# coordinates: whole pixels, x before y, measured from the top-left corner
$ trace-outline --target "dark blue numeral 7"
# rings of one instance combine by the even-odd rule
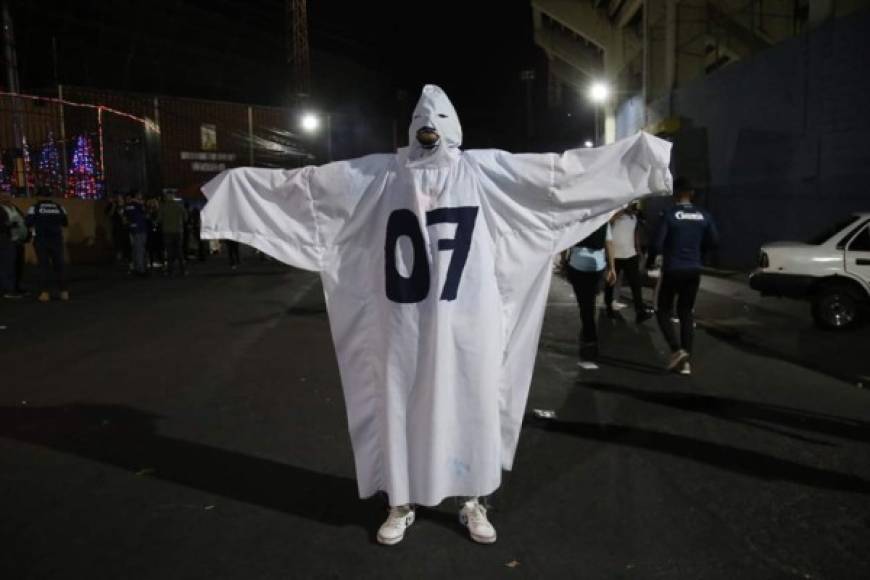
[[[430,284],[430,272],[422,234],[416,215],[408,209],[394,210],[388,219],[386,231],[385,254],[386,294],[391,301],[402,303],[415,303],[424,300],[428,295]],[[438,251],[453,251],[440,300],[451,301],[456,299],[461,278],[468,256],[472,239],[478,208],[474,207],[437,208],[426,213],[426,226],[444,223],[453,223],[457,225],[454,238],[438,240]],[[400,236],[408,236],[413,248],[413,267],[409,277],[402,277],[396,267],[396,246]]]

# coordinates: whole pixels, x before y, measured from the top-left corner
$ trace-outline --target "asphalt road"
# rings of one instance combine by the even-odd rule
[[[490,547],[473,544],[455,519],[459,505],[449,500],[436,510],[422,510],[403,543],[391,548],[378,545],[373,536],[385,513],[382,499],[358,500],[341,391],[319,280],[314,274],[250,261],[235,273],[214,260],[184,279],[130,279],[108,269],[78,270],[71,303],[0,302],[0,574],[0,579],[18,579],[503,578],[870,579],[870,393],[858,384],[870,385],[870,329],[837,335],[814,330],[803,304],[761,301],[746,291],[740,280],[707,278],[699,300],[694,375],[688,378],[661,372],[666,347],[653,321],[637,326],[628,310],[624,321],[602,319],[602,366],[596,371],[578,370],[574,354],[578,317],[569,287],[558,279],[552,289],[528,408],[554,410],[556,419],[526,421],[514,469],[490,503],[500,540]]]

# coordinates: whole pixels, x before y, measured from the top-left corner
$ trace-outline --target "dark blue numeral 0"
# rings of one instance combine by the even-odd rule
[[[400,209],[393,212],[388,219],[385,244],[386,293],[389,300],[400,303],[415,303],[424,300],[428,295],[430,284],[430,272],[422,233],[414,213],[406,209]],[[438,240],[438,251],[452,250],[452,254],[440,300],[451,301],[456,299],[461,278],[468,257],[478,211],[477,207],[437,208],[426,213],[427,226],[442,223],[455,223],[457,226],[454,238]],[[395,261],[398,238],[404,235],[410,239],[413,249],[413,266],[410,276],[405,278],[398,272]]]
[[[408,209],[400,209],[394,211],[389,217],[386,230],[385,255],[386,285],[386,295],[392,301],[400,303],[415,303],[424,300],[428,294],[430,283],[430,273],[423,237],[416,215]],[[413,268],[408,278],[402,277],[396,267],[396,246],[400,236],[406,236],[410,239],[413,249]]]

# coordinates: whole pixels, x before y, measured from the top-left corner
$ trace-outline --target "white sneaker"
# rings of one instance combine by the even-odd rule
[[[487,518],[486,513],[486,509],[481,505],[477,499],[466,501],[459,513],[459,517],[460,523],[468,528],[471,538],[476,542],[486,544],[490,544],[495,542],[497,538],[496,531]]]
[[[379,529],[377,535],[377,541],[384,545],[394,545],[400,542],[404,537],[406,529],[414,523],[415,519],[415,510],[407,506],[400,506],[398,507],[391,507],[388,517]]]
[[[667,370],[671,371],[675,369],[683,362],[688,359],[689,355],[688,352],[683,349],[680,349],[672,354],[669,362],[667,366]]]
[[[690,363],[688,360],[684,361],[680,369],[679,373],[682,375],[691,375],[691,368]]]

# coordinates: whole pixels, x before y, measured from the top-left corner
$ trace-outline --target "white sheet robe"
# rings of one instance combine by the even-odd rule
[[[512,154],[498,150],[460,150],[461,132],[454,108],[439,87],[427,85],[417,106],[409,133],[412,145],[396,152],[292,170],[242,168],[225,171],[202,187],[209,201],[202,214],[202,238],[233,239],[254,247],[290,265],[321,273],[347,410],[360,496],[386,491],[391,505],[410,503],[435,506],[446,497],[487,495],[499,487],[502,471],[512,467],[530,384],[551,276],[551,257],[601,226],[618,209],[639,196],[671,190],[670,143],[643,133],[600,148],[570,150],[562,154]],[[424,124],[437,128],[442,138],[436,148],[428,151],[415,142],[415,131]]]

